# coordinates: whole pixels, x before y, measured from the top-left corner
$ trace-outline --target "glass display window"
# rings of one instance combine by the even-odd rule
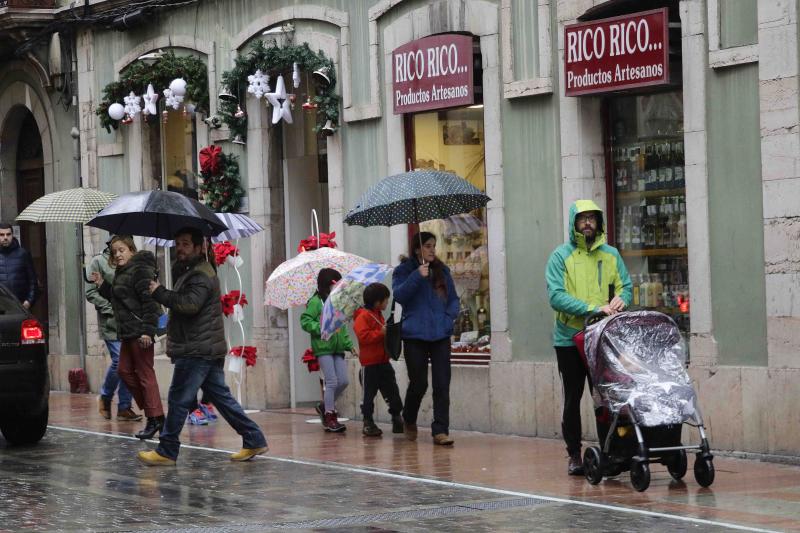
[[[437,255],[450,269],[460,301],[460,313],[456,320],[452,340],[453,356],[491,353],[491,329],[488,242],[486,209],[482,208],[471,212],[454,216],[447,219],[427,221],[420,224],[420,230],[433,233],[437,238]],[[484,155],[484,127],[482,105],[412,115],[410,122],[413,131],[413,167],[417,169],[431,169],[452,172],[467,180],[482,191],[486,190]]]
[[[613,232],[608,238],[619,250],[631,275],[633,286],[632,309],[652,309],[670,315],[688,336],[690,315],[689,298],[688,260],[682,92],[676,91],[652,94],[616,97],[609,100],[609,121],[608,164],[613,215],[608,223]]]

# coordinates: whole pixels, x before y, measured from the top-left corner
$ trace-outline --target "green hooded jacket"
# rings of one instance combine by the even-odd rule
[[[311,347],[315,356],[335,354],[342,354],[346,351],[353,352],[353,344],[345,327],[338,329],[328,341],[321,339],[321,331],[320,320],[323,307],[323,301],[317,292],[308,300],[306,309],[300,317],[300,321],[302,329],[311,335]]]
[[[110,301],[100,294],[98,287],[93,283],[86,283],[85,294],[87,301],[94,305],[98,315],[98,327],[100,336],[104,340],[114,341],[118,340],[117,329],[113,307]],[[115,269],[109,263],[109,253],[105,252],[95,256],[92,260],[87,270],[87,276],[94,272],[100,272],[105,282],[112,284],[115,276]]]
[[[574,346],[573,335],[583,328],[585,317],[609,302],[609,285],[614,284],[614,294],[618,296],[629,306],[632,298],[632,286],[629,274],[617,249],[607,244],[602,211],[592,200],[578,200],[571,205],[569,213],[569,241],[561,245],[551,255],[546,266],[546,279],[550,305],[556,312],[553,340],[554,346]],[[578,213],[595,211],[601,214],[596,237],[589,250],[584,235],[575,230],[575,223]]]

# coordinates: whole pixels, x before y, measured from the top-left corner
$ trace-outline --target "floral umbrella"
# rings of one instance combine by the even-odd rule
[[[290,307],[304,305],[317,289],[317,277],[320,270],[324,268],[334,268],[344,276],[359,266],[370,263],[369,259],[330,248],[324,247],[319,249],[303,252],[279,265],[272,273],[266,283],[264,301],[265,305],[271,305],[285,310]]]
[[[370,263],[356,268],[346,275],[337,283],[324,304],[321,319],[321,337],[327,340],[352,317],[356,310],[364,304],[363,295],[364,290],[369,284],[383,282],[391,268],[388,264]]]

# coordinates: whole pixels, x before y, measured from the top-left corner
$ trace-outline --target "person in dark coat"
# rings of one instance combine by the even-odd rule
[[[436,237],[432,233],[423,232],[412,238],[410,256],[395,268],[393,275],[393,291],[395,300],[402,305],[402,327],[403,349],[409,380],[403,411],[406,437],[411,441],[417,438],[417,417],[421,402],[427,390],[428,361],[430,361],[433,386],[433,421],[431,426],[434,443],[440,445],[453,445],[453,440],[449,435],[449,393],[451,374],[450,351],[450,339],[459,309],[459,300],[449,268],[436,257]]]
[[[12,225],[5,223],[0,223],[0,283],[10,290],[22,304],[25,309],[30,309],[35,302],[37,294],[37,279],[30,253],[19,245],[18,241],[13,236]]]
[[[173,290],[166,289],[156,281],[152,281],[149,288],[155,300],[171,311],[167,327],[167,354],[175,366],[168,396],[168,411],[166,421],[159,438],[160,443],[156,450],[138,452],[138,460],[149,466],[162,466],[175,465],[180,446],[179,436],[188,415],[197,406],[197,391],[202,389],[205,397],[215,406],[219,413],[243,439],[243,449],[229,457],[234,461],[246,461],[267,451],[266,438],[256,423],[249,418],[231,393],[225,381],[223,366],[228,350],[225,338],[219,281],[214,267],[203,252],[204,236],[196,228],[184,228],[175,234],[175,249],[177,260],[172,268]]]
[[[118,235],[110,239],[111,260],[116,264],[115,276],[111,284],[104,280],[101,272],[92,272],[92,279],[99,288],[100,295],[111,301],[117,325],[117,333],[121,342],[118,373],[147,418],[145,427],[134,436],[141,439],[150,439],[160,430],[164,422],[164,412],[154,366],[154,348],[153,344],[161,309],[151,296],[148,283],[156,277],[156,258],[150,251],[137,251],[132,236]]]

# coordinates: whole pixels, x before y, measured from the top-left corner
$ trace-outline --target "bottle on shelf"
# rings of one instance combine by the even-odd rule
[[[631,218],[631,249],[637,250],[642,248],[642,239],[641,241],[642,233],[641,229],[642,221],[642,206],[637,206]],[[628,208],[632,210],[632,207]]]
[[[674,157],[671,144],[672,143],[666,142],[664,146],[665,155],[664,160],[664,177],[665,175],[664,186],[665,189],[671,189],[675,187],[674,180]]]
[[[477,299],[477,303],[478,307],[476,314],[478,331],[480,335],[488,334],[485,332],[488,320],[488,315],[487,311],[483,305],[479,296]]]
[[[647,248],[651,249],[656,247],[656,224],[657,226],[656,216],[654,210],[656,206],[654,205],[647,205],[646,208],[647,217],[644,224],[644,232],[645,236],[644,241],[644,248]]]
[[[653,289],[653,299],[652,299],[655,303],[654,307],[664,307],[663,294],[664,287],[661,274],[654,274],[655,281],[652,285]]]
[[[678,248],[687,248],[687,231],[686,210],[686,206],[685,202],[680,202],[680,213],[678,222],[677,227],[678,234],[676,242]]]
[[[663,147],[663,143],[656,146],[656,156],[657,178],[657,182],[656,189],[662,190],[665,189],[666,173],[666,166],[665,155]]]
[[[645,148],[644,166],[645,178],[645,190],[648,191],[653,190],[655,184],[657,180],[652,179],[655,177],[656,170],[652,144],[648,144]]]
[[[641,276],[637,274],[631,275],[632,281],[632,305],[637,307],[640,306],[640,290]]]
[[[674,187],[679,188],[685,187],[684,167],[685,163],[684,156],[684,146],[682,141],[675,142],[673,163]]]
[[[646,308],[651,307],[649,297],[650,291],[650,287],[649,274],[644,273],[640,275],[639,298],[641,307]]]

